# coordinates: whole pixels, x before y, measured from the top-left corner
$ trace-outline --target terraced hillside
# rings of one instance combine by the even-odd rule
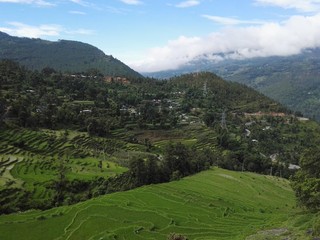
[[[126,168],[119,166],[116,162],[117,158],[110,155],[117,149],[126,148],[125,143],[116,140],[93,138],[86,135],[75,132],[57,131],[33,131],[25,129],[0,130],[1,145],[0,146],[0,208],[3,213],[9,213],[13,211],[26,210],[31,207],[25,207],[30,203],[33,208],[45,209],[49,207],[55,195],[55,184],[58,180],[59,176],[63,172],[64,177],[75,184],[81,181],[83,189],[87,185],[86,181],[101,177],[106,179],[117,174],[125,172]],[[70,199],[71,203],[75,201]]]
[[[288,236],[295,235],[296,239],[309,239],[303,234],[300,238],[296,228],[287,227],[293,224],[289,220],[300,210],[296,209],[294,195],[287,180],[250,173],[233,172],[216,168],[170,183],[148,186],[125,192],[111,194],[68,207],[55,208],[47,211],[31,211],[19,214],[0,216],[0,239],[4,240],[9,239],[77,239],[165,239],[169,234],[174,232],[186,236],[190,239],[244,239],[260,230],[277,229],[272,231]]]

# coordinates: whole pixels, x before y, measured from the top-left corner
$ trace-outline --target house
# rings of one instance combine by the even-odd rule
[[[272,162],[276,162],[279,155],[280,154],[276,153],[271,155],[270,156],[271,161],[272,159]]]
[[[246,137],[249,137],[251,135],[251,131],[247,129],[245,129],[245,133]]]
[[[301,167],[297,165],[291,164],[289,164],[288,169],[291,170],[297,170],[301,169]]]
[[[106,76],[104,79],[105,82],[110,83],[118,83],[126,85],[130,84],[130,82],[127,78],[123,77],[118,77]]]
[[[81,110],[80,113],[80,114],[84,113],[85,114],[92,113],[92,110],[86,109],[85,110]]]
[[[309,121],[309,118],[301,117],[296,118],[300,121]]]
[[[246,128],[247,127],[251,126],[257,122],[254,121],[249,122],[245,123]]]

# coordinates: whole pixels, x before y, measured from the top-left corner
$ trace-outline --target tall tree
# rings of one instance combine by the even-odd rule
[[[135,158],[131,160],[129,164],[129,169],[132,183],[137,187],[137,186],[141,186],[145,184],[146,182],[146,168],[144,160],[140,158]]]
[[[299,203],[304,206],[310,209],[320,209],[320,147],[313,147],[308,150],[302,157],[300,163],[301,168],[295,175],[292,179],[292,186],[294,190]]]

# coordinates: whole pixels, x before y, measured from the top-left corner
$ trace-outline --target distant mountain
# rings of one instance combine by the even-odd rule
[[[239,82],[249,86],[276,100],[285,105],[292,110],[301,112],[306,116],[320,120],[320,49],[309,49],[300,54],[287,57],[273,57],[257,58],[246,60],[227,60],[219,62],[212,62],[208,57],[204,56],[176,70],[167,71],[148,74],[146,75],[159,78],[165,78],[196,71],[209,71],[213,72],[227,80]]]
[[[41,70],[46,67],[52,68],[58,71],[67,72],[84,72],[95,68],[105,75],[114,76],[140,77],[142,76],[117,59],[110,55],[106,55],[99,49],[91,45],[76,41],[60,40],[56,42],[48,41],[39,39],[35,39],[14,37],[0,31],[0,59],[11,59],[32,70]]]

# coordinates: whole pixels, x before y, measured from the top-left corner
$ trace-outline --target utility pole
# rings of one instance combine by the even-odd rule
[[[206,80],[203,86],[203,96],[206,97],[207,95],[207,82]]]
[[[221,121],[221,127],[222,129],[226,129],[227,131],[226,117],[226,115],[225,110],[222,114]]]

